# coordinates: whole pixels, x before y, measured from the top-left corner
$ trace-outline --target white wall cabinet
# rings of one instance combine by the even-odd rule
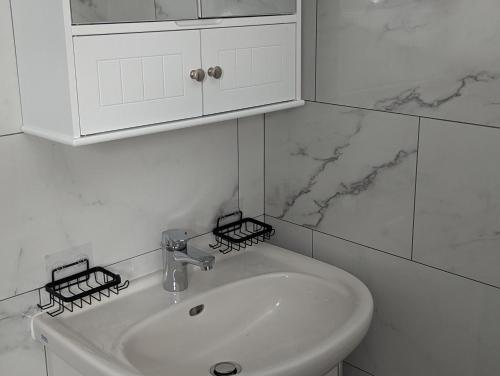
[[[136,136],[269,112],[303,105],[300,94],[300,22],[300,5],[297,14],[289,15],[195,20],[82,25],[71,25],[70,0],[54,0],[47,3],[36,0],[17,0],[12,3],[23,113],[23,130],[28,133],[71,145],[82,145]],[[191,71],[204,72],[205,78],[192,79]]]

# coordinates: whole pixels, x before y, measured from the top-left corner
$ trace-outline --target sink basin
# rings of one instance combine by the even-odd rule
[[[241,367],[241,376],[323,376],[347,356],[359,343],[366,333],[372,316],[373,304],[370,292],[358,279],[340,269],[266,243],[232,255],[218,255],[215,269],[211,272],[191,270],[189,289],[181,293],[168,293],[161,288],[161,272],[135,280],[123,294],[100,304],[53,318],[45,314],[37,315],[32,321],[33,335],[84,375],[121,376],[208,376],[213,365],[222,362],[232,362]]]

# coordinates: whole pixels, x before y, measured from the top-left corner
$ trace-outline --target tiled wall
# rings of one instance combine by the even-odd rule
[[[92,249],[95,264],[109,265],[126,259],[115,267],[128,277],[161,266],[157,251],[162,230],[175,227],[191,228],[194,235],[210,231],[216,218],[224,211],[234,210],[240,205],[247,215],[256,216],[263,214],[264,199],[263,194],[263,116],[79,148],[72,148],[22,134],[20,128],[22,124],[9,0],[0,0],[0,301],[0,375],[35,376],[68,376],[70,371],[52,356],[46,360],[44,348],[30,339],[28,316],[39,301],[38,290],[47,280],[45,255],[83,245]]]
[[[345,376],[479,376],[500,374],[500,327],[497,322],[500,312],[500,174],[497,164],[500,159],[500,27],[497,0],[390,0],[382,1],[304,0],[303,90],[307,105],[299,109],[265,116],[265,131],[260,117],[75,149],[20,134],[21,116],[8,0],[0,0],[0,256],[0,374],[67,376],[72,372],[54,356],[47,359],[43,348],[29,338],[27,318],[40,298],[37,290],[46,280],[44,255],[83,244],[92,247],[96,263],[109,264],[125,260],[114,267],[132,276],[159,263],[157,248],[161,230],[175,226],[191,227],[199,234],[208,231],[219,212],[240,206],[248,215],[257,216],[264,211],[264,190],[266,219],[277,227],[276,243],[346,269],[367,283],[375,298],[375,315],[369,335],[343,366]],[[262,185],[264,154],[266,185]]]
[[[375,313],[371,329],[362,344],[347,360],[344,370],[345,376],[479,376],[500,374],[500,324],[500,158],[500,4],[494,0],[465,1],[390,0],[382,1],[350,0],[304,0],[304,50],[312,54],[303,57],[305,108],[265,115],[265,218],[277,227],[278,233],[273,242],[345,269],[365,282],[374,295]]]

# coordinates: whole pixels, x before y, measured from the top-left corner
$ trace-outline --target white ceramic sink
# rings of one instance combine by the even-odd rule
[[[359,280],[342,270],[272,245],[264,244],[232,255],[218,256],[214,271],[206,272],[190,269],[188,290],[181,293],[168,293],[161,288],[161,274],[157,273],[132,281],[131,286],[119,296],[98,305],[54,318],[44,314],[35,317],[32,324],[35,337],[42,340],[54,352],[86,376],[208,376],[212,365],[226,361],[238,363],[244,376],[322,376],[344,359],[359,343],[367,331],[372,316],[373,304],[370,292]]]

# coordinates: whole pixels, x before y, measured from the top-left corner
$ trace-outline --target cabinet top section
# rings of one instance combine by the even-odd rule
[[[268,16],[252,17],[230,18],[208,19],[185,20],[175,21],[147,22],[119,23],[111,24],[79,25],[73,25],[71,28],[71,35],[76,36],[112,34],[148,32],[167,31],[173,31],[195,29],[203,29],[246,26],[269,25],[276,24],[297,23],[297,15],[292,15]]]
[[[297,0],[246,0],[242,1],[230,0],[69,0],[71,9],[71,21],[73,25],[108,24],[132,22],[149,22],[206,19],[211,18],[252,17],[256,16],[285,15],[295,14],[297,9]]]

